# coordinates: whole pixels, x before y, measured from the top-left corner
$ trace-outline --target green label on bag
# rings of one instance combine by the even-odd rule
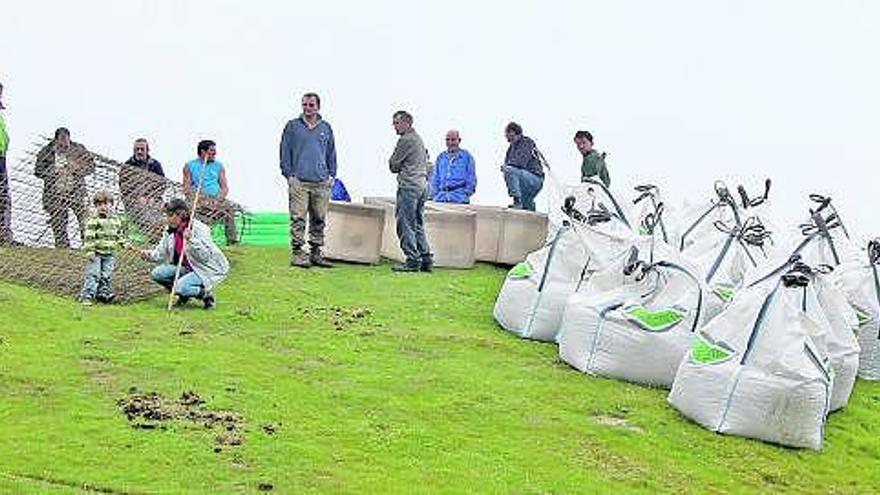
[[[872,319],[870,315],[855,307],[855,311],[858,321],[858,326],[861,327],[869,323]]]
[[[726,303],[728,303],[732,301],[736,295],[736,290],[729,286],[717,285],[712,288],[713,293],[723,301]]]
[[[708,341],[706,338],[698,334],[693,342],[691,350],[691,358],[695,363],[702,364],[718,364],[728,359],[733,355],[732,351],[721,346]]]
[[[518,279],[529,278],[533,274],[533,270],[527,262],[520,262],[511,269],[508,273],[508,277]]]
[[[625,308],[624,313],[628,319],[636,323],[645,330],[657,332],[668,330],[679,323],[684,319],[685,313],[675,308],[666,308],[653,311],[647,309],[640,305],[636,305]]]

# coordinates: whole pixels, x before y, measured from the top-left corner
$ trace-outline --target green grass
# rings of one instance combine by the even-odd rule
[[[505,271],[486,265],[467,272],[442,270],[430,275],[392,274],[387,266],[342,265],[331,271],[290,270],[284,249],[240,248],[231,251],[233,275],[218,291],[218,310],[184,309],[166,315],[164,297],[129,306],[80,308],[75,302],[6,283],[0,289],[0,493],[76,493],[98,491],[145,493],[255,493],[260,483],[272,483],[275,493],[500,493],[705,492],[877,493],[880,487],[880,385],[858,382],[850,407],[828,419],[824,452],[799,451],[709,432],[684,419],[665,403],[665,392],[579,374],[558,361],[555,346],[519,340],[501,330],[492,320],[492,307]],[[244,444],[214,452],[214,431],[183,422],[170,422],[165,429],[133,429],[116,404],[133,387],[173,399],[191,388],[207,400],[206,407],[236,411],[245,417]],[[268,423],[278,428],[272,435],[260,428]]]

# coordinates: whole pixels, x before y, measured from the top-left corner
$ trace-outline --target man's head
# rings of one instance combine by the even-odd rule
[[[505,135],[508,142],[512,143],[521,137],[523,133],[522,127],[518,124],[514,122],[510,122],[505,129]]]
[[[108,214],[112,210],[114,203],[114,199],[112,194],[108,191],[104,190],[99,190],[101,191],[96,192],[93,198],[93,203],[98,212],[102,214]]]
[[[585,156],[592,150],[593,142],[593,138],[592,134],[588,131],[580,130],[576,132],[574,137],[574,141],[580,153]]]
[[[392,123],[396,133],[399,135],[403,135],[411,129],[413,124],[413,116],[406,111],[400,110],[393,114]]]
[[[311,92],[302,95],[302,107],[303,115],[308,118],[311,118],[317,115],[320,109],[320,98],[318,94]]]
[[[134,141],[133,148],[133,153],[136,160],[141,161],[146,161],[149,156],[149,144],[146,138],[139,138]]]
[[[188,206],[184,200],[179,198],[174,198],[167,202],[164,207],[164,212],[166,216],[166,220],[169,227],[176,230],[181,224],[189,221],[190,215],[190,211]]]
[[[214,162],[216,157],[216,143],[211,140],[203,140],[198,143],[197,147],[197,151],[199,159],[206,163]]]
[[[57,149],[61,151],[66,151],[69,147],[71,142],[70,137],[70,131],[66,128],[63,127],[56,129],[54,136],[54,142]]]
[[[446,134],[445,140],[448,152],[452,153],[457,152],[460,148],[460,144],[461,138],[458,130],[449,130]]]

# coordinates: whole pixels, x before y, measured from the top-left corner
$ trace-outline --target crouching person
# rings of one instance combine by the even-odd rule
[[[167,223],[167,229],[162,238],[152,250],[145,250],[140,253],[144,259],[159,264],[151,272],[152,279],[170,291],[173,289],[178,297],[177,306],[183,306],[192,298],[202,299],[205,309],[213,309],[216,303],[213,289],[228,276],[229,264],[223,253],[213,241],[210,229],[203,223],[191,216],[191,211],[183,199],[172,199],[164,207]],[[183,259],[177,284],[173,287],[177,266],[182,255]]]

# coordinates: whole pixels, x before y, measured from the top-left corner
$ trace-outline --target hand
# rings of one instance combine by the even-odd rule
[[[140,251],[140,255],[143,260],[148,261],[150,260],[151,255],[151,251],[146,249]]]
[[[328,177],[327,184],[327,185],[332,187],[333,184],[335,180],[335,178],[331,176],[332,177]]]
[[[94,262],[98,261],[99,258],[97,254],[92,253],[88,255],[88,261],[90,262]]]
[[[187,228],[184,232],[183,236],[186,241],[188,241],[191,239],[192,235],[192,230],[191,228]]]

